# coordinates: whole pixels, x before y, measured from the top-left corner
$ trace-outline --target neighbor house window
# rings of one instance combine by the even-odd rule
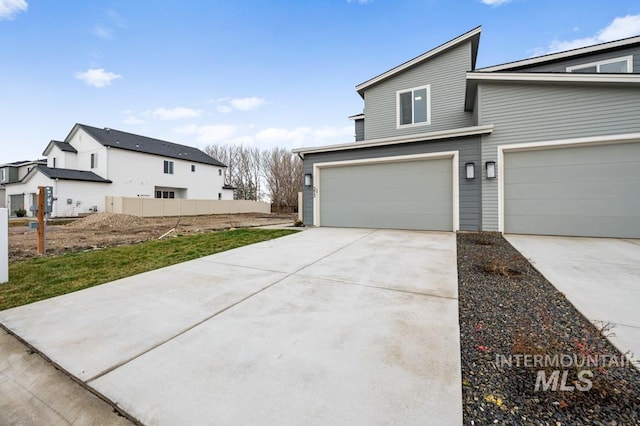
[[[195,165],[191,165],[191,172],[195,172],[196,171],[196,167]]]
[[[97,168],[97,162],[98,160],[97,155],[96,153],[92,153],[90,157],[90,168]],[[55,158],[54,160],[54,165],[55,163]],[[55,168],[55,165],[54,166]]]
[[[222,169],[218,169],[218,175],[221,176],[222,176]]]
[[[566,70],[573,73],[629,73],[633,72],[633,55],[595,62],[567,67]]]
[[[157,190],[155,193],[155,198],[160,198],[171,199],[175,198],[175,192],[173,191],[163,191]]]
[[[222,193],[218,193],[218,200],[222,200]]]
[[[53,157],[52,162],[52,168],[56,168],[56,157]]]
[[[174,162],[172,161],[165,160],[164,163],[164,173],[167,174],[173,174],[174,172]]]
[[[430,85],[409,89],[396,92],[397,100],[397,127],[420,125],[426,125],[430,124]]]
[[[2,168],[4,169],[0,169],[0,182],[4,182],[6,179],[6,169]]]

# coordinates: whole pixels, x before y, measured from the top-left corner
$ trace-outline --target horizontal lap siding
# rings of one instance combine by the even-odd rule
[[[459,151],[459,213],[461,230],[480,230],[480,203],[481,199],[480,190],[480,142],[479,138],[470,137],[436,142],[430,141],[377,147],[310,154],[304,156],[304,173],[313,174],[313,164],[318,163],[407,155],[448,151]],[[304,187],[303,212],[305,225],[313,225],[313,187]],[[476,166],[476,179],[466,181],[464,166],[467,162],[474,162]],[[403,184],[393,176],[388,176],[389,182],[399,185]]]
[[[590,63],[632,55],[633,55],[633,72],[640,73],[640,47],[633,47],[610,52],[605,52],[586,56],[579,58],[573,58],[551,64],[546,64],[528,67],[524,67],[517,70],[521,71],[532,72],[566,72],[567,67]]]
[[[494,124],[494,130],[491,135],[483,136],[482,147],[482,165],[487,161],[497,161],[497,149],[498,145],[559,140],[573,138],[640,132],[640,89],[627,87],[569,85],[507,84],[483,83],[479,85],[478,95],[480,102],[479,124]],[[494,180],[482,179],[482,225],[484,230],[493,231],[498,230],[498,182],[501,176]]]
[[[415,134],[471,126],[473,118],[471,113],[464,111],[464,106],[466,82],[466,71],[471,70],[471,43],[466,43],[413,68],[405,71],[372,87],[365,91],[365,136],[367,140]],[[396,91],[425,85],[430,85],[431,115],[431,124],[429,125],[397,129],[396,102]]]

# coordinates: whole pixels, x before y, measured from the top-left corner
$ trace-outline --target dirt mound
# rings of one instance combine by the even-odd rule
[[[66,226],[73,229],[89,229],[98,230],[102,229],[117,230],[125,230],[134,227],[148,225],[147,221],[143,218],[135,216],[123,214],[105,213],[96,213],[77,220]]]

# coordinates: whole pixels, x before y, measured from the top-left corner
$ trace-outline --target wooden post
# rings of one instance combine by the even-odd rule
[[[45,206],[45,188],[42,186],[38,186],[37,213],[37,221],[38,225],[37,230],[37,255],[45,255],[45,225],[44,220],[45,212],[44,214]]]

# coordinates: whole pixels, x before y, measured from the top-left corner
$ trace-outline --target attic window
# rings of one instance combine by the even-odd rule
[[[584,64],[567,67],[565,71],[575,73],[629,73],[633,72],[633,55],[622,57]]]
[[[93,169],[98,167],[98,160],[97,153],[92,153],[90,156],[90,168]]]
[[[397,111],[397,128],[412,126],[425,125],[430,125],[430,85],[426,85],[406,90],[396,91]]]

